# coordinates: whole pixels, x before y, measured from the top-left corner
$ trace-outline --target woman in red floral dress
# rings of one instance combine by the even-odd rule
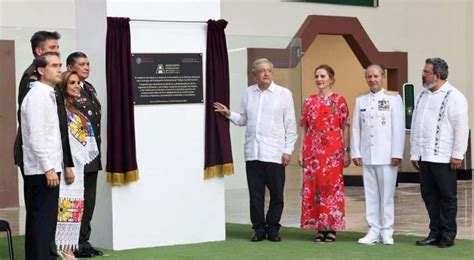
[[[331,88],[335,81],[335,72],[329,65],[319,65],[315,70],[315,82],[319,93],[305,99],[304,104],[301,123],[304,131],[299,159],[299,163],[304,169],[302,201],[301,227],[318,231],[314,241],[319,242],[332,242],[336,240],[336,232],[345,228],[343,168],[350,165],[349,146],[349,116],[348,107],[344,97],[332,92]]]

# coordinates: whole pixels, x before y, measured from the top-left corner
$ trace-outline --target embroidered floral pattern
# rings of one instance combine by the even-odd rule
[[[58,201],[58,216],[57,221],[60,222],[81,222],[84,208],[84,201],[83,199],[79,199],[65,198],[60,197]]]
[[[92,127],[89,122],[85,119],[81,121],[81,117],[85,117],[82,114],[78,113],[74,113],[67,111],[68,117],[67,116],[69,130],[75,139],[78,140],[81,144],[85,145],[87,137],[92,136],[94,135]],[[87,127],[84,127],[82,122],[87,122]]]
[[[301,227],[309,229],[313,229],[321,231],[332,230],[344,230],[345,224],[343,170],[344,158],[343,146],[342,127],[348,122],[348,108],[344,97],[334,94],[327,98],[322,98],[318,96],[312,96],[307,98],[304,103],[302,119],[302,126],[307,127],[307,131],[304,138],[303,159],[305,164],[303,181],[302,204]]]

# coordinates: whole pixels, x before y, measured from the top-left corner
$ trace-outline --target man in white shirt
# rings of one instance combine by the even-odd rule
[[[63,167],[63,156],[56,98],[54,89],[55,85],[61,82],[61,64],[58,53],[52,52],[47,52],[35,59],[33,63],[36,70],[40,77],[39,81],[33,82],[31,89],[25,97],[21,106],[21,117],[23,148],[23,162],[25,178],[28,183],[26,227],[25,236],[25,245],[26,259],[56,259],[54,253],[50,250],[51,241],[54,240],[58,205],[59,187],[59,175]]]
[[[430,220],[430,232],[427,238],[416,242],[419,246],[432,245],[437,245],[442,248],[453,246],[457,230],[456,222],[457,206],[457,179],[456,170],[459,169],[467,149],[468,135],[468,104],[464,95],[447,81],[448,73],[448,65],[442,58],[427,58],[423,69],[422,78],[424,90],[418,96],[412,120],[411,145],[411,160],[414,167],[420,171],[420,189]]]
[[[385,77],[385,71],[381,65],[374,64],[367,67],[365,75],[370,91],[356,98],[352,128],[352,154],[354,165],[363,167],[363,175],[366,211],[366,218],[369,228],[367,235],[357,241],[362,244],[373,244],[380,241],[386,245],[393,245],[394,203],[394,197],[397,175],[397,170],[403,156],[405,136],[403,102],[398,92],[384,90],[382,85]]]
[[[279,234],[280,222],[284,204],[283,196],[285,177],[285,167],[290,163],[292,154],[297,137],[294,106],[291,92],[287,89],[276,84],[272,81],[273,73],[273,64],[267,59],[263,58],[255,61],[252,66],[252,72],[257,84],[248,87],[243,94],[240,113],[232,112],[224,105],[218,102],[214,104],[215,111],[219,112],[233,123],[240,126],[246,126],[245,154],[247,181],[249,189],[251,222],[255,233],[251,238],[251,242],[258,242],[268,237],[270,241],[277,242],[282,241]],[[265,186],[270,190],[270,203],[266,217],[264,212]]]

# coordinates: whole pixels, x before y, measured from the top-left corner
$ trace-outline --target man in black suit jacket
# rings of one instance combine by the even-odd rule
[[[79,76],[81,83],[81,96],[76,99],[75,105],[78,110],[89,119],[93,129],[96,142],[99,148],[99,155],[91,162],[84,167],[84,210],[79,239],[79,248],[75,253],[75,257],[81,257],[100,256],[104,253],[92,246],[89,242],[91,231],[91,222],[94,210],[96,198],[96,191],[98,171],[102,170],[100,149],[101,139],[101,105],[98,99],[95,88],[86,80],[89,76],[90,63],[85,53],[81,52],[74,52],[68,56],[66,62],[68,71],[75,71]]]
[[[33,64],[33,62],[25,71],[20,81],[18,92],[18,110],[17,114],[18,124],[18,130],[14,145],[14,159],[15,163],[20,169],[25,184],[23,184],[25,207],[27,203],[28,191],[28,184],[24,176],[23,159],[23,143],[21,131],[21,107],[23,100],[30,90],[30,84],[38,80],[38,75]],[[66,172],[72,171],[72,167],[74,166],[71,154],[68,133],[66,112],[63,97],[60,88],[56,87],[55,91],[60,130],[63,153],[63,161]],[[30,41],[33,55],[35,59],[44,53],[51,52],[59,53],[59,43],[60,35],[58,32],[38,31],[31,37]],[[53,255],[57,255],[55,242],[51,240],[51,250]]]

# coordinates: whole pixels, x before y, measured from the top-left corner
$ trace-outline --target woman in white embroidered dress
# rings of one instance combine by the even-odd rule
[[[79,77],[76,72],[64,72],[62,76],[61,90],[64,96],[68,127],[69,141],[74,164],[73,173],[67,172],[61,180],[60,185],[60,193],[58,203],[58,212],[56,234],[55,241],[65,260],[75,259],[73,251],[77,249],[84,206],[84,165],[93,160],[98,154],[98,148],[94,138],[94,134],[90,123],[87,118],[78,111],[74,106],[75,98],[79,98],[81,89]]]

